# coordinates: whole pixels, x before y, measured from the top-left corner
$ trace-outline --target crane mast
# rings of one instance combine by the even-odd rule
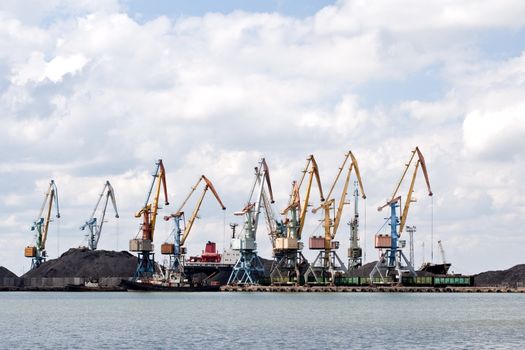
[[[109,181],[106,181],[102,191],[99,196],[96,204],[89,219],[80,227],[80,230],[84,231],[86,227],[90,230],[87,236],[89,250],[96,250],[99,241],[103,226],[107,208],[110,198],[115,212],[115,218],[119,218],[113,187],[111,185]],[[96,213],[99,206],[104,197],[103,205],[100,216],[100,221],[97,220]]]
[[[267,189],[270,203],[274,203],[268,165],[263,157],[255,169],[255,179],[247,205],[240,211],[233,214],[245,217],[243,228],[238,237],[232,238],[231,248],[240,252],[239,258],[234,266],[231,274],[229,278],[228,284],[257,284],[259,279],[264,273],[264,268],[261,261],[256,252],[256,236],[261,208],[264,203],[265,191],[265,184]]]
[[[130,251],[138,253],[138,260],[137,269],[134,276],[134,281],[140,278],[147,279],[152,277],[155,271],[154,252],[153,241],[159,205],[160,194],[162,188],[164,193],[165,205],[169,205],[167,191],[165,172],[164,166],[161,158],[156,164],[155,171],[153,175],[153,180],[149,189],[144,206],[135,215],[136,219],[142,217],[143,221],[140,227],[139,235],[141,233],[140,238],[135,238],[130,240]],[[152,203],[149,202],[153,193]]]
[[[161,254],[169,255],[170,259],[168,278],[169,282],[181,283],[186,274],[184,268],[186,249],[184,245],[191,231],[198,214],[207,191],[210,189],[223,211],[226,209],[211,181],[205,175],[201,175],[196,184],[192,187],[190,192],[176,212],[164,217],[165,221],[174,220],[174,227],[171,236],[173,236],[174,243],[170,243],[166,242],[161,245]],[[185,219],[184,208],[190,198],[199,186],[202,181],[205,184],[203,190],[198,199],[196,205],[188,222]]]
[[[353,219],[349,222],[350,228],[350,246],[348,250],[348,270],[353,270],[359,268],[362,264],[362,250],[359,244],[359,213],[358,208],[359,194],[359,190],[358,186],[357,181],[354,181],[354,215]]]
[[[302,172],[302,176],[299,182],[293,180],[292,189],[288,206],[280,213],[286,217],[278,223],[279,228],[273,246],[273,262],[270,274],[272,284],[300,284],[305,270],[307,269],[308,262],[302,253],[303,245],[301,241],[302,233],[306,219],[312,186],[315,178],[319,192],[321,202],[324,198],[317,163],[314,156],[310,155],[307,159],[306,166]],[[305,183],[306,178],[306,187],[304,200],[301,203],[301,198],[300,194],[302,185]]]
[[[438,244],[439,250],[442,258],[442,262],[445,266],[447,264],[445,256],[445,252],[443,247],[442,242],[441,240],[438,240]]]
[[[58,198],[58,191],[54,180],[51,180],[42,205],[38,214],[31,227],[31,231],[36,231],[35,238],[35,246],[27,246],[24,251],[25,258],[26,257],[32,258],[31,269],[39,267],[46,259],[47,255],[46,248],[46,244],[53,205],[54,202],[56,209],[56,217],[60,218]]]
[[[306,278],[313,274],[315,283],[334,283],[336,274],[345,273],[348,271],[336,252],[339,247],[339,242],[335,240],[336,236],[342,217],[344,205],[349,203],[346,200],[352,171],[355,171],[357,182],[361,191],[363,200],[366,198],[357,161],[352,151],[348,151],[333,182],[325,202],[311,211],[315,213],[322,208],[324,214],[323,219],[324,237],[310,237],[310,249],[320,251],[307,272]],[[334,190],[342,174],[346,168],[346,175],[342,190],[338,203],[333,196]]]
[[[399,239],[405,227],[411,203],[416,202],[412,197],[414,191],[415,181],[420,167],[423,172],[428,191],[429,196],[433,195],[431,189],[425,159],[417,146],[412,152],[410,159],[406,164],[401,177],[397,184],[391,197],[384,205],[378,208],[379,211],[386,207],[390,207],[390,216],[388,219],[390,226],[390,235],[375,235],[375,247],[381,250],[385,249],[376,265],[370,274],[371,281],[375,277],[379,277],[384,284],[386,277],[396,274],[400,282],[402,275],[408,273],[413,276],[416,276],[413,266],[404,254],[401,248],[404,247],[405,241],[401,241],[402,247],[399,247]],[[416,156],[417,158],[403,208],[399,218],[397,214],[397,208],[401,208],[401,202],[402,198],[398,193],[402,183],[406,175]]]

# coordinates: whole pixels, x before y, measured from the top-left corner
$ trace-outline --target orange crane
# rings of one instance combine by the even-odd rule
[[[135,215],[136,219],[142,216],[143,220],[138,235],[142,232],[141,238],[135,238],[130,240],[130,251],[138,253],[138,262],[137,269],[134,276],[135,281],[139,278],[148,278],[152,277],[155,271],[154,252],[153,243],[156,221],[159,205],[160,192],[162,186],[164,194],[165,205],[169,205],[167,191],[165,172],[164,166],[162,160],[158,160],[151,185],[146,198],[145,204]],[[153,189],[154,191],[152,203],[149,202],[152,195]]]
[[[317,162],[312,154],[307,159],[306,166],[302,172],[302,176],[299,182],[293,180],[292,189],[288,205],[280,214],[286,216],[285,220],[278,223],[277,236],[273,241],[273,250],[274,260],[270,274],[272,284],[292,283],[299,284],[302,276],[301,269],[305,270],[305,266],[307,262],[302,253],[303,244],[301,243],[302,233],[306,219],[313,181],[315,177],[321,201],[325,201],[324,200]],[[304,200],[301,202],[300,194],[302,186],[307,175],[306,190]]]
[[[184,258],[186,251],[184,245],[196,219],[204,198],[209,188],[220,205],[222,210],[226,209],[217,192],[210,180],[205,175],[201,175],[196,184],[192,187],[190,192],[177,211],[174,213],[164,217],[166,221],[173,219],[175,224],[172,233],[174,237],[174,243],[165,243],[161,245],[161,254],[168,255],[170,256],[170,279],[180,279],[184,274]],[[201,194],[197,201],[196,205],[188,222],[186,223],[183,209],[190,198],[198,187],[201,182],[205,184]]]
[[[24,251],[24,256],[32,259],[31,269],[39,267],[45,261],[47,256],[46,247],[46,241],[47,239],[53,204],[54,203],[56,207],[56,217],[60,218],[58,199],[58,191],[54,180],[51,180],[39,213],[33,223],[31,230],[36,231],[35,244],[34,246],[27,246]],[[43,215],[45,209],[45,218]]]
[[[310,267],[306,275],[306,280],[312,274],[316,283],[324,283],[328,282],[334,284],[336,273],[346,273],[347,270],[343,262],[338,256],[336,251],[339,247],[339,242],[334,240],[341,221],[344,205],[349,203],[347,201],[348,188],[352,172],[354,169],[361,192],[362,198],[366,198],[362,183],[359,167],[356,159],[352,152],[348,151],[330,189],[325,202],[318,207],[312,210],[314,213],[323,208],[324,215],[323,222],[324,236],[314,236],[309,239],[310,249],[315,250],[319,250],[319,254]],[[345,180],[339,201],[337,204],[333,194],[334,190],[347,164],[348,164]]]
[[[379,211],[386,207],[390,207],[390,216],[388,220],[390,224],[390,235],[375,235],[375,247],[381,250],[386,249],[385,253],[382,253],[378,262],[370,274],[370,277],[373,282],[374,277],[379,277],[383,283],[386,282],[386,278],[397,273],[397,277],[401,282],[401,276],[406,273],[416,277],[414,269],[410,262],[403,253],[399,246],[399,240],[406,224],[411,203],[415,202],[412,196],[414,191],[415,181],[420,167],[423,172],[428,191],[429,196],[433,195],[430,185],[427,168],[424,157],[417,146],[412,152],[410,159],[405,165],[405,168],[400,179],[397,184],[391,197],[384,205],[378,208]],[[401,207],[401,202],[402,198],[398,193],[405,176],[417,155],[417,160],[414,165],[414,169],[409,188],[400,218],[397,215],[396,208]],[[400,244],[404,246],[404,241]]]

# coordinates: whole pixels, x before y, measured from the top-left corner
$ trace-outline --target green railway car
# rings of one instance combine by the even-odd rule
[[[458,286],[472,286],[473,284],[473,277],[471,276],[437,276],[435,277],[434,278],[434,285],[435,287]]]

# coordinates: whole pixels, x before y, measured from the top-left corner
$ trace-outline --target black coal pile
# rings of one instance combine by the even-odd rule
[[[261,262],[264,268],[265,276],[268,277],[270,276],[270,272],[273,264],[273,260],[267,259],[260,257]]]
[[[0,266],[0,278],[5,278],[3,277],[10,278],[17,278],[17,275],[12,272],[6,268],[2,266]]]
[[[90,278],[113,277],[132,277],[137,267],[137,258],[128,252],[122,251],[120,252],[101,250],[92,251],[86,248],[71,248],[57,259],[49,260],[45,262],[37,268],[29,271],[21,277],[33,278],[50,277],[79,277]]]
[[[491,271],[483,272],[474,276],[474,284],[477,286],[507,286],[514,287],[521,286],[525,285],[525,264],[520,264],[506,270]]]
[[[366,264],[354,270],[350,270],[348,275],[351,277],[369,277],[370,274],[377,263],[377,261],[375,261]]]

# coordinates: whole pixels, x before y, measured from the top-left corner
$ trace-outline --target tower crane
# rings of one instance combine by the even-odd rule
[[[142,233],[141,238],[135,238],[130,240],[130,251],[138,253],[138,260],[137,269],[134,276],[135,281],[139,278],[148,278],[152,277],[155,271],[154,252],[153,241],[154,237],[156,221],[159,205],[160,192],[162,186],[164,194],[165,205],[169,205],[167,192],[167,188],[165,175],[165,171],[162,160],[158,160],[153,176],[153,180],[149,189],[144,206],[135,214],[136,219],[142,216],[143,220],[137,237]],[[149,202],[153,193],[152,203]]]
[[[222,210],[226,209],[212,183],[205,175],[201,175],[181,205],[176,212],[164,217],[164,220],[168,221],[172,219],[174,222],[174,228],[172,232],[174,239],[174,243],[165,243],[161,245],[161,254],[170,255],[169,278],[171,280],[175,280],[180,282],[181,278],[185,275],[184,266],[184,258],[186,251],[184,245],[196,219],[204,198],[208,190],[211,190]],[[186,224],[183,208],[198,187],[201,182],[205,184],[202,192],[198,200],[190,218]]]
[[[255,180],[246,206],[240,211],[233,214],[245,217],[244,227],[237,237],[232,239],[232,249],[240,251],[240,255],[232,271],[227,284],[257,284],[259,279],[264,273],[264,268],[260,259],[256,251],[256,235],[258,226],[258,222],[261,209],[261,205],[264,206],[264,189],[266,184],[270,203],[274,203],[272,189],[270,179],[268,165],[263,157],[255,169]]]
[[[310,237],[310,249],[320,251],[305,275],[306,280],[312,274],[316,283],[326,283],[328,278],[330,283],[334,283],[336,273],[346,273],[347,270],[336,251],[339,247],[339,242],[334,240],[341,220],[344,205],[347,204],[346,199],[348,191],[348,186],[350,181],[352,170],[355,170],[356,175],[363,199],[366,198],[357,161],[352,152],[348,151],[331,187],[325,202],[318,207],[312,210],[314,213],[323,208],[324,216],[323,222],[324,232],[324,237]],[[334,190],[342,173],[348,164],[346,176],[340,198],[338,204],[333,196]]]
[[[415,278],[416,274],[413,267],[398,245],[402,232],[405,227],[411,203],[416,201],[412,197],[414,190],[415,181],[420,167],[423,173],[427,187],[429,196],[433,195],[431,189],[425,159],[417,146],[413,151],[408,163],[405,164],[405,168],[400,179],[397,184],[391,197],[384,205],[378,208],[379,211],[386,207],[390,207],[390,216],[388,219],[390,226],[390,235],[375,235],[375,247],[379,249],[385,249],[376,265],[370,274],[372,282],[378,274],[382,282],[385,282],[385,278],[396,273],[400,281],[403,273],[409,273]],[[417,155],[417,160],[415,161],[413,174],[400,218],[398,218],[396,209],[401,207],[401,202],[402,198],[398,193],[401,185],[410,167]]]
[[[359,194],[359,190],[357,181],[354,181],[354,215],[353,219],[349,222],[350,228],[350,246],[348,250],[348,270],[353,270],[359,268],[362,264],[362,249],[359,244],[359,213],[358,208]]]
[[[110,198],[115,212],[115,218],[119,218],[119,217],[113,188],[108,180],[106,182],[95,206],[89,219],[80,228],[80,230],[84,231],[86,227],[89,229],[89,234],[87,235],[88,245],[89,249],[93,251],[97,249],[98,241],[99,241],[103,226],[107,207]],[[98,223],[95,215],[103,197],[105,197],[104,203],[100,215],[100,222]]]
[[[294,283],[299,284],[304,271],[307,260],[302,253],[303,244],[301,240],[311,193],[312,184],[315,177],[321,201],[325,201],[324,200],[318,167],[314,156],[310,155],[307,159],[306,166],[302,172],[302,176],[299,182],[295,181],[292,184],[292,189],[288,205],[280,214],[285,216],[285,220],[280,222],[277,236],[273,242],[273,250],[274,260],[270,274],[272,283]],[[304,200],[301,204],[300,192],[305,179],[308,175]]]
[[[46,247],[46,241],[47,239],[53,204],[54,202],[56,209],[56,217],[60,218],[58,198],[58,191],[54,180],[51,180],[42,205],[38,214],[31,227],[31,231],[36,231],[35,238],[35,246],[27,246],[24,251],[25,258],[26,257],[32,258],[31,269],[39,267],[45,261],[47,256]]]

